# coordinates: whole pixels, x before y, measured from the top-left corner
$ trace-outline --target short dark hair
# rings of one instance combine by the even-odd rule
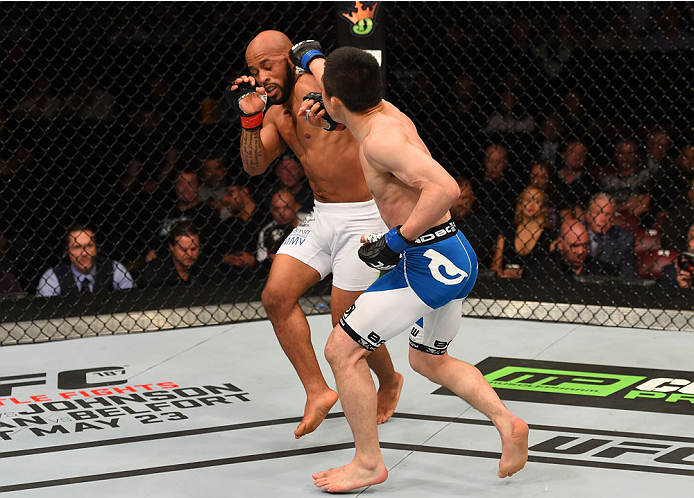
[[[70,235],[75,232],[91,232],[94,243],[97,244],[96,233],[94,227],[87,223],[73,223],[66,232],[65,241],[66,246],[68,249],[75,238]]]
[[[350,112],[358,113],[367,111],[377,105],[383,97],[383,86],[380,67],[375,58],[367,52],[361,49],[353,47],[340,47],[331,53],[326,59],[323,80],[324,87],[327,94],[338,98]]]
[[[200,237],[200,231],[196,225],[191,221],[187,220],[183,220],[175,223],[171,229],[169,233],[168,240],[169,245],[175,245],[177,238],[186,235],[190,237],[195,236]]]

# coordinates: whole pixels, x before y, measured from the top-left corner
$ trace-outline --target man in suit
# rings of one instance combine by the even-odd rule
[[[119,262],[104,258],[97,260],[98,248],[94,229],[87,225],[75,224],[68,231],[66,239],[66,245],[69,261],[47,270],[42,276],[37,287],[37,296],[43,297],[73,295],[133,288],[133,279],[124,266]]]
[[[618,275],[627,278],[637,278],[635,267],[635,242],[634,235],[612,223],[616,210],[616,203],[613,197],[608,194],[600,192],[594,195],[589,201],[585,215],[585,219],[588,229],[590,240],[590,255],[617,272]]]

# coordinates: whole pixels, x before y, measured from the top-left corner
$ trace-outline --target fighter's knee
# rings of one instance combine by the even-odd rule
[[[281,313],[292,306],[294,304],[289,296],[282,292],[281,288],[274,286],[266,286],[261,295],[261,300],[268,315],[271,316]]]
[[[358,358],[366,354],[365,350],[355,342],[342,330],[340,326],[336,326],[333,330],[329,337],[324,350],[325,357],[332,367],[338,367],[344,363]]]
[[[339,356],[339,349],[334,340],[333,339],[333,334],[331,334],[325,346],[324,351],[324,356],[331,366],[335,364],[338,360]]]
[[[410,347],[409,358],[409,362],[412,369],[416,372],[428,378],[430,378],[432,374],[443,359],[443,355],[433,355],[411,348]]]

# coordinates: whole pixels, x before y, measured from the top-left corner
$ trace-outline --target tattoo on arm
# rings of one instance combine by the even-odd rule
[[[260,135],[260,130],[248,131],[244,130],[241,134],[241,143],[240,152],[244,166],[248,173],[252,173],[260,167],[260,158],[262,154]]]

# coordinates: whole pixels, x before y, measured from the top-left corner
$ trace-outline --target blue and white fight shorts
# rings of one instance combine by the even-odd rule
[[[410,347],[432,354],[443,354],[459,329],[462,318],[462,301],[473,288],[477,278],[478,266],[476,254],[465,237],[452,220],[432,228],[420,236],[413,245],[405,250],[397,266],[374,282],[345,313],[340,321],[341,328],[366,350],[372,351],[389,339],[410,328]]]

